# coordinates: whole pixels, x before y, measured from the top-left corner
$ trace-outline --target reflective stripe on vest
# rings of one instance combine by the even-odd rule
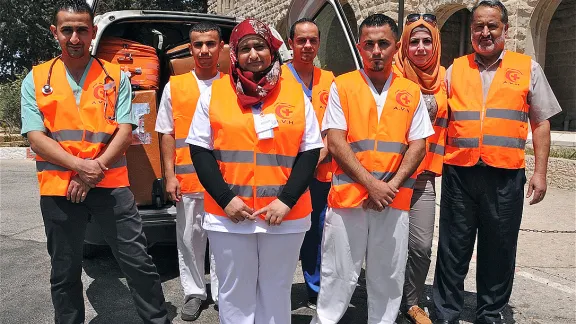
[[[401,163],[408,146],[407,136],[412,120],[420,99],[420,89],[416,84],[406,79],[394,74],[386,99],[381,116],[378,117],[377,108],[370,89],[360,71],[355,71],[337,77],[335,82],[340,96],[340,101],[348,127],[347,140],[352,150],[364,168],[379,180],[388,181],[395,175]],[[368,194],[365,188],[351,179],[341,168],[336,165],[327,204],[334,208],[354,208],[360,206],[364,200],[368,198]],[[416,175],[412,175],[400,188],[390,207],[402,210],[409,210],[412,193]]]
[[[103,61],[104,66],[116,84],[110,89],[105,89],[104,83],[106,75],[98,62],[92,62],[86,76],[80,102],[76,105],[76,100],[67,79],[65,67],[61,60],[57,60],[52,68],[51,83],[55,85],[51,94],[46,95],[41,92],[46,80],[53,60],[33,67],[36,102],[44,118],[44,124],[47,129],[47,135],[59,143],[62,148],[71,155],[85,159],[93,159],[97,157],[112,137],[118,126],[116,121],[108,119],[105,110],[114,109],[118,96],[118,90],[121,77],[120,66]],[[40,190],[40,195],[66,196],[68,186],[73,172],[55,164],[49,162],[37,155],[37,172]],[[129,187],[128,174],[124,155],[119,161],[104,172],[105,178],[95,186],[106,188]]]
[[[214,137],[214,145],[213,154],[217,161],[224,180],[235,194],[250,207],[257,210],[266,206],[279,196],[291,173],[305,130],[305,118],[304,95],[300,85],[295,79],[282,77],[274,92],[267,96],[262,105],[262,114],[276,114],[279,126],[273,129],[274,137],[270,139],[259,140],[254,129],[254,119],[251,108],[239,106],[235,91],[228,78],[214,81],[211,90],[219,95],[212,95],[209,110],[210,123]],[[309,192],[305,192],[283,220],[287,221],[300,219],[308,216],[312,210]],[[209,194],[205,193],[205,211],[218,216],[227,216],[222,209]]]
[[[493,167],[511,169],[525,168],[524,152],[528,131],[529,108],[527,100],[531,80],[531,58],[527,55],[506,51],[496,72],[488,93],[484,100],[482,89],[482,81],[473,54],[456,59],[453,64],[451,86],[451,97],[449,101],[451,112],[447,133],[445,163],[460,166],[474,166],[480,158],[485,163]]]
[[[185,142],[189,132],[190,127],[200,93],[196,77],[191,72],[175,76],[170,77],[170,87],[174,125],[175,149],[175,155],[174,160],[176,177],[179,182],[182,193],[188,193],[205,192],[199,180],[192,162],[188,143]],[[221,78],[223,73],[219,73]]]
[[[314,67],[312,86],[312,94],[311,101],[318,121],[321,128],[321,125],[328,102],[330,87],[334,80],[334,76],[332,72],[321,69],[317,67]],[[318,164],[315,176],[316,179],[323,182],[330,182],[332,177],[332,159],[329,155]],[[282,65],[282,75],[287,76],[294,76],[292,71],[286,65]],[[295,77],[295,80],[300,79]]]

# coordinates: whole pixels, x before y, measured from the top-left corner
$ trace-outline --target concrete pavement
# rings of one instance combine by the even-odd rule
[[[0,162],[0,323],[53,323],[53,313],[49,290],[49,260],[45,245],[46,240],[38,203],[39,199],[33,161],[27,160],[5,160]],[[575,234],[545,233],[521,231],[519,241],[515,285],[510,304],[503,314],[507,323],[576,323],[576,277]],[[140,323],[132,302],[126,281],[110,253],[104,249],[96,258],[84,261],[82,278],[85,290],[86,322],[93,324]],[[574,230],[576,226],[576,192],[549,188],[546,199],[538,205],[525,207],[522,228],[533,230]],[[178,314],[183,297],[178,275],[175,246],[153,246],[150,251],[161,275],[169,312],[175,323],[187,323],[180,320]],[[292,296],[293,324],[308,324],[314,312],[305,307],[306,294],[300,267],[295,274]],[[349,324],[366,323],[366,294],[365,283],[362,277],[348,311],[341,323]],[[466,294],[462,323],[473,322],[475,303],[475,263],[473,259],[465,284]],[[434,246],[432,268],[429,273],[423,304],[431,310],[431,291],[436,249]],[[217,313],[211,304],[196,322],[202,324],[217,323]],[[406,320],[399,315],[398,323],[402,323]]]

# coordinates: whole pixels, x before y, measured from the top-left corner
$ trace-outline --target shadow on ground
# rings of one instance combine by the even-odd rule
[[[83,265],[86,274],[93,280],[86,289],[86,294],[97,315],[89,324],[106,324],[111,323],[140,324],[141,320],[136,312],[129,289],[125,284],[124,277],[108,247],[104,247],[93,256],[93,258],[84,260]],[[149,249],[163,282],[179,277],[177,254],[175,245],[157,245]],[[361,274],[349,308],[340,322],[344,324],[359,324],[367,322],[367,295],[365,275],[364,269]],[[316,311],[307,307],[307,296],[305,283],[297,283],[292,285],[292,324],[309,324]],[[464,292],[464,307],[460,320],[473,323],[475,319],[476,299],[478,294],[471,292]],[[426,284],[420,306],[429,312],[432,320],[436,319],[432,299],[432,286]],[[504,323],[510,324],[516,323],[513,316],[513,309],[508,305],[502,314]],[[176,306],[169,302],[167,304],[170,320],[178,316]],[[407,324],[412,323],[401,312],[395,322],[399,324]]]
[[[97,314],[89,323],[94,324],[124,323],[127,324],[141,324],[141,320],[136,311],[129,288],[125,283],[124,276],[108,247],[102,247],[89,259],[84,259],[83,264],[84,271],[93,280],[86,288],[86,294],[89,301]],[[176,250],[173,245],[159,245],[149,248],[149,252],[152,257],[163,283],[179,276]],[[167,302],[168,313],[171,320],[177,316],[177,307]]]

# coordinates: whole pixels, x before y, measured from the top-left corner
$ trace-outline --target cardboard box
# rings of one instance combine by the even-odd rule
[[[154,194],[153,190],[155,180],[162,178],[162,165],[159,136],[155,131],[155,127],[157,112],[157,90],[141,90],[139,91],[134,91],[135,96],[132,102],[132,112],[137,120],[137,127],[133,132],[133,143],[127,151],[126,151],[130,185],[138,206],[145,206],[158,204],[157,199],[160,199],[159,203],[163,204],[166,196],[164,189],[162,188]]]

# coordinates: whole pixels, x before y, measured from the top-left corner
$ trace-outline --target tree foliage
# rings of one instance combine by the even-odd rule
[[[17,75],[21,74],[25,69],[30,70],[32,66],[55,56],[59,51],[58,45],[51,35],[49,29],[53,19],[55,8],[64,0],[30,0],[26,1],[20,0],[0,0],[0,83],[15,80]],[[144,9],[197,12],[205,13],[207,9],[207,0],[100,0],[96,12],[98,14],[110,11],[130,9]]]
[[[6,131],[7,134],[16,134],[21,128],[20,105],[20,90],[21,84],[27,72],[28,71],[23,71],[22,73],[15,76],[15,80],[0,84],[0,128]]]

